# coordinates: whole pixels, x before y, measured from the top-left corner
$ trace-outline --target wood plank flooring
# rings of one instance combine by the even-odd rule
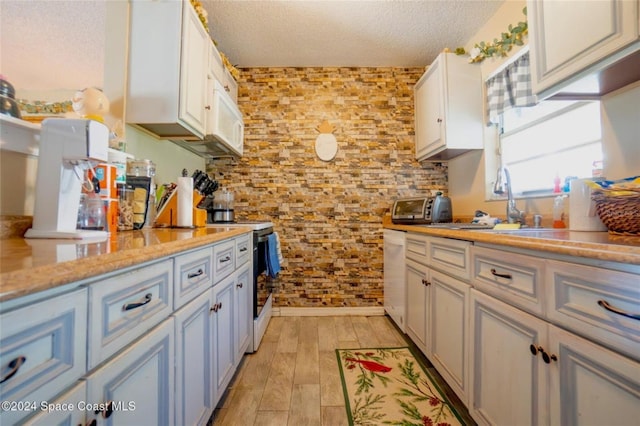
[[[342,348],[390,347],[409,346],[413,345],[386,316],[342,316],[338,317],[275,317],[271,319],[259,349],[256,353],[246,355],[239,369],[210,421],[215,426],[239,426],[296,425],[339,426],[348,424],[341,381],[335,351]],[[423,362],[445,391],[467,425],[475,425],[466,409],[433,368],[426,358],[422,357]]]

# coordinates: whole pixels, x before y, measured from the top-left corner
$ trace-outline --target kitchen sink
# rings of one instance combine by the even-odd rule
[[[544,238],[545,237],[551,237],[563,235],[570,230],[563,228],[521,228],[519,229],[493,229],[484,231],[494,234],[501,234],[518,235],[523,236]]]

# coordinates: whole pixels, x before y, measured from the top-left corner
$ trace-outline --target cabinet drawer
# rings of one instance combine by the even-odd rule
[[[417,234],[407,233],[406,238],[405,245],[405,254],[406,258],[419,262],[423,264],[428,264],[428,252],[429,238],[425,235],[421,235]]]
[[[173,260],[167,260],[127,272],[90,285],[89,290],[89,369],[93,368],[170,315],[172,311],[173,277]]]
[[[175,309],[177,309],[196,297],[208,288],[212,286],[213,282],[213,262],[212,247],[201,249],[175,257],[174,278],[174,303]]]
[[[640,359],[640,319],[627,317],[625,313],[640,316],[640,276],[629,273],[621,272],[557,261],[548,261],[546,274],[547,288],[547,316],[550,321],[612,348],[623,352],[636,359]]]
[[[240,236],[235,239],[236,243],[236,269],[241,266],[248,261],[252,253],[253,246],[252,235],[250,234],[246,234],[241,236]]]
[[[87,288],[79,290],[22,308],[4,313],[0,317],[1,332],[0,345],[0,370],[2,374],[0,388],[0,400],[21,402],[34,401],[38,404],[42,401],[49,400],[80,377],[86,372],[87,298]],[[17,406],[17,411],[0,411],[0,424],[12,424],[34,412]],[[39,410],[39,405],[33,408]]]
[[[472,250],[473,279],[472,284],[476,288],[499,299],[539,316],[543,316],[543,290],[542,286],[544,263],[542,259],[481,247],[474,246]]]
[[[215,284],[235,270],[235,261],[236,247],[235,240],[230,240],[222,243],[218,244],[213,247],[214,275],[214,282]]]
[[[443,238],[430,238],[428,262],[429,260],[429,266],[442,272],[462,279],[468,281],[471,275],[471,269],[469,265],[470,261],[470,251],[471,243],[467,241],[462,241]]]

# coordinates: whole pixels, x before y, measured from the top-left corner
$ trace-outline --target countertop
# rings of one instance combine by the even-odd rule
[[[85,242],[78,240],[59,240],[12,238],[0,240],[0,302],[8,300],[60,286],[175,254],[243,234],[251,231],[250,228],[239,227],[235,228],[218,227],[214,228],[179,229],[146,229],[131,231],[118,232],[101,242]]]
[[[509,231],[479,230],[464,230],[433,228],[417,225],[397,225],[392,223],[388,215],[383,220],[384,228],[425,234],[429,235],[505,246],[594,259],[600,261],[615,262],[636,265],[640,265],[640,236],[625,236],[613,235],[606,232],[592,232],[572,231],[565,229],[553,229],[529,230],[517,232]]]

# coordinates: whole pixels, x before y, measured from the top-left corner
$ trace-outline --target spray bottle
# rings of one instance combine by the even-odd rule
[[[553,223],[552,228],[566,228],[566,225],[564,221],[564,201],[567,195],[562,195],[556,197],[554,201],[553,212]]]

